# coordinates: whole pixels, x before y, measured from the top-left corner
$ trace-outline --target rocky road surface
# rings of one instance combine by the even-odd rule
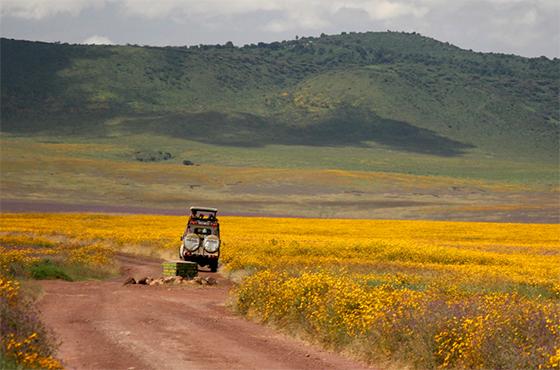
[[[201,276],[212,276],[217,278],[219,284],[214,286],[190,285],[165,285],[157,286],[135,285],[122,285],[127,277],[161,276],[161,260],[119,254],[118,258],[122,266],[122,277],[109,281],[66,282],[62,281],[40,281],[44,293],[38,303],[44,323],[50,327],[61,342],[58,356],[69,369],[278,369],[364,369],[365,365],[278,333],[270,328],[246,320],[234,314],[226,307],[232,283],[218,274],[200,272]]]

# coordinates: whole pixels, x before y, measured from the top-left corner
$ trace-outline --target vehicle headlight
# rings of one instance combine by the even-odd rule
[[[198,236],[194,234],[190,234],[186,235],[183,242],[186,249],[191,252],[195,251],[199,246],[200,240]]]
[[[210,253],[214,253],[219,250],[220,242],[219,238],[214,235],[209,235],[211,236],[206,237],[203,243],[203,246],[206,251]]]

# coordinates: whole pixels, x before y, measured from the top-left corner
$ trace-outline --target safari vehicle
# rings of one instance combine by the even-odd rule
[[[180,259],[187,261],[195,262],[200,266],[208,266],[212,272],[216,272],[218,267],[218,262],[220,251],[220,244],[219,223],[216,215],[218,210],[216,208],[198,207],[190,207],[190,214],[186,228],[181,238],[182,243],[180,248],[179,255]]]

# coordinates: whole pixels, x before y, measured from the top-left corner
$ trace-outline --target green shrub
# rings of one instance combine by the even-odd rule
[[[54,263],[48,259],[44,259],[46,260],[42,260],[31,267],[31,277],[38,280],[59,279],[69,281],[74,280],[64,271],[62,267]]]

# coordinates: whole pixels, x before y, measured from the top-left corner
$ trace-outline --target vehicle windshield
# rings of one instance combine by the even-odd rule
[[[200,220],[216,220],[216,212],[204,211],[196,210],[198,211],[193,211],[191,215],[192,218]]]

